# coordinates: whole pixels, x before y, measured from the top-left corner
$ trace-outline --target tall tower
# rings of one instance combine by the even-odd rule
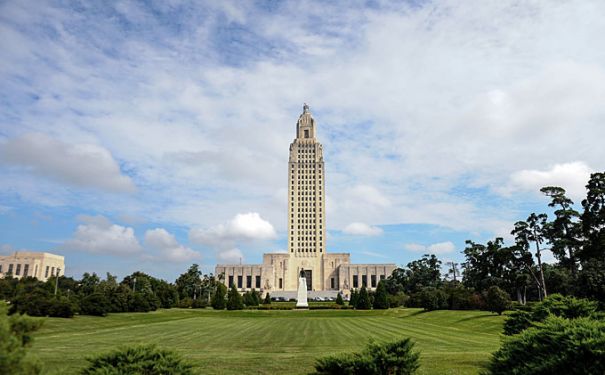
[[[297,258],[322,258],[325,251],[326,230],[325,223],[325,193],[324,166],[322,146],[316,139],[315,121],[310,113],[308,104],[304,104],[303,111],[298,120],[296,128],[296,137],[290,146],[288,173],[288,250],[291,256]]]

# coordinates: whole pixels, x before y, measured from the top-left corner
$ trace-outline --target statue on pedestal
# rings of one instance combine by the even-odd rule
[[[304,268],[300,270],[299,277],[297,297],[297,302],[296,307],[299,308],[306,308],[308,307],[307,296],[307,285]]]

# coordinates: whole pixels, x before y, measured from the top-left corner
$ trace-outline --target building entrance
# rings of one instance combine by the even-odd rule
[[[312,271],[310,270],[304,270],[307,286],[307,290],[310,291],[312,290]]]

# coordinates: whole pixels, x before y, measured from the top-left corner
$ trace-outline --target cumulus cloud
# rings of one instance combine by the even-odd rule
[[[379,227],[375,226],[371,226],[367,224],[359,222],[353,222],[346,226],[343,230],[344,233],[355,235],[364,236],[378,236],[383,234],[383,230]]]
[[[221,250],[216,253],[216,256],[218,263],[227,264],[236,264],[243,260],[243,253],[237,248],[230,249]]]
[[[436,243],[428,245],[423,245],[415,243],[410,243],[403,245],[406,250],[418,253],[439,255],[451,253],[455,251],[455,245],[449,241],[444,242]]]
[[[145,234],[144,241],[146,246],[160,253],[159,254],[158,258],[175,262],[183,262],[201,258],[201,254],[179,243],[174,236],[163,228],[154,228],[156,229],[147,230]]]
[[[108,255],[127,256],[139,255],[143,249],[135,236],[133,228],[113,224],[110,220],[103,216],[92,216],[80,215],[79,220],[83,223],[78,226],[71,239],[67,240],[62,246],[63,249]]]
[[[91,187],[112,192],[131,192],[135,191],[135,185],[129,177],[122,174],[118,164],[107,149],[93,144],[76,144],[66,143],[41,133],[28,133],[16,138],[10,139],[0,144],[0,163],[12,166],[22,167],[34,174],[72,185],[84,187]]]
[[[546,170],[521,170],[511,174],[509,183],[499,191],[509,195],[516,191],[522,191],[539,192],[540,187],[549,186],[557,186],[562,187],[567,190],[568,195],[578,202],[585,197],[586,193],[585,186],[594,170],[583,162],[569,162],[571,163],[556,164]]]
[[[272,240],[278,237],[272,224],[265,220],[257,212],[249,212],[251,213],[238,214],[231,220],[227,223],[218,225],[207,229],[192,229],[189,233],[189,237],[192,242],[208,245],[218,245],[226,242],[231,243],[241,241]]]

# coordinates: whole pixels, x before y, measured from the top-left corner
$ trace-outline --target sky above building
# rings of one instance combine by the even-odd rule
[[[94,2],[19,0],[0,3],[0,253],[10,253],[22,249],[52,252],[66,256],[67,274],[79,277],[84,271],[125,275],[137,269],[171,281],[194,262],[210,273],[217,262],[260,263],[263,252],[286,251],[288,146],[295,136],[295,124],[305,102],[310,105],[324,149],[327,202],[328,252],[350,252],[354,263],[394,262],[402,266],[428,252],[447,260],[463,261],[464,240],[485,241],[500,235],[509,240],[513,223],[533,212],[548,212],[547,199],[538,192],[542,185],[562,185],[579,206],[590,172],[605,170],[603,143],[605,136],[605,1],[427,1],[309,2],[195,1]]]

